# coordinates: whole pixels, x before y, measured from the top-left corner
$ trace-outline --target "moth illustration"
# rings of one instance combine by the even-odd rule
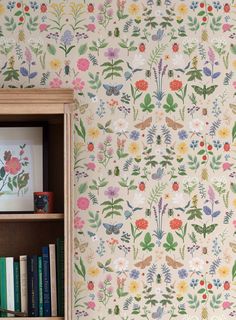
[[[204,100],[205,100],[207,95],[209,95],[213,93],[217,87],[217,85],[213,85],[209,87],[206,87],[206,85],[203,85],[202,89],[201,87],[196,85],[192,85],[192,87],[197,94],[203,96]]]
[[[152,260],[152,256],[149,256],[143,260],[136,263],[135,266],[139,268],[143,269],[148,266],[150,266]]]
[[[144,121],[135,125],[135,127],[141,130],[145,130],[146,128],[150,127],[150,126],[152,122],[152,117],[147,118],[145,121]]]
[[[231,104],[229,105],[233,113],[236,114],[236,104]]]
[[[88,104],[79,104],[81,103],[77,100],[75,100],[75,108],[79,110],[80,114],[84,114],[87,108],[88,108]]]
[[[76,238],[74,238],[74,241],[75,249],[80,249],[78,250],[82,253],[84,253],[86,249],[88,246],[88,242],[82,242]]]
[[[103,223],[103,225],[106,230],[106,234],[111,235],[112,233],[117,234],[121,233],[120,232],[121,227],[122,229],[123,223],[119,223],[114,225],[106,223]]]
[[[234,243],[230,242],[229,244],[233,252],[236,253],[236,243]]]
[[[175,130],[183,128],[183,125],[175,121],[168,117],[165,118],[165,119],[168,127],[173,128],[171,129]]]
[[[110,96],[113,95],[118,96],[120,94],[120,90],[121,90],[123,86],[122,84],[114,86],[112,86],[108,84],[104,84],[103,86],[106,90],[106,95]]]
[[[169,256],[166,256],[166,261],[168,265],[169,266],[173,268],[173,269],[177,269],[183,266],[183,264],[173,259]]]
[[[204,222],[203,226],[198,225],[196,224],[192,224],[193,227],[196,232],[200,234],[203,234],[204,238],[206,238],[206,235],[212,233],[215,229],[218,224],[214,224],[207,226]]]

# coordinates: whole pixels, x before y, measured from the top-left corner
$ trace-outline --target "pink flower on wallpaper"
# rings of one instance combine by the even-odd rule
[[[234,89],[236,89],[236,81],[233,82]]]
[[[75,229],[79,229],[79,230],[83,229],[83,227],[85,223],[85,222],[80,216],[76,216],[74,220],[74,227]]]
[[[96,167],[96,164],[92,162],[90,162],[86,164],[88,170],[90,170],[94,171]]]
[[[50,82],[50,87],[53,88],[60,88],[62,84],[62,82],[59,78],[55,78],[51,81]]]
[[[83,71],[87,71],[89,67],[90,63],[88,59],[84,58],[80,58],[79,60],[78,58],[77,64],[78,70]]]
[[[96,28],[96,25],[92,23],[89,24],[85,27],[87,27],[87,31],[89,31],[94,32]]]
[[[21,164],[18,158],[15,157],[11,157],[7,162],[6,160],[5,167],[5,171],[8,173],[13,174],[11,175],[16,175],[21,169]]]
[[[47,24],[43,23],[39,25],[39,28],[40,32],[47,31],[47,28],[50,26]]]
[[[88,198],[84,197],[79,197],[77,201],[77,206],[79,209],[84,210],[88,209],[90,203]]]
[[[94,309],[96,306],[95,302],[93,301],[89,301],[87,304],[87,308],[90,309],[94,310]]]
[[[72,81],[73,87],[74,90],[82,91],[85,85],[85,82],[79,78],[76,78]]]

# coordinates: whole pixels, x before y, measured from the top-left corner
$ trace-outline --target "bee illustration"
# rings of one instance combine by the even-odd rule
[[[70,73],[70,60],[66,60],[65,62],[65,66],[64,69],[65,75],[69,75]]]

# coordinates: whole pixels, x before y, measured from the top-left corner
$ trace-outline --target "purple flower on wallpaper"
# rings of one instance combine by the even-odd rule
[[[71,31],[70,30],[66,30],[62,36],[61,38],[61,42],[66,46],[70,46],[72,42],[74,37]]]
[[[116,59],[118,58],[118,54],[119,50],[118,48],[112,49],[114,48],[107,48],[109,49],[105,52],[105,56],[110,60]]]
[[[115,198],[118,196],[119,188],[117,187],[109,187],[105,192],[104,194],[110,199]]]

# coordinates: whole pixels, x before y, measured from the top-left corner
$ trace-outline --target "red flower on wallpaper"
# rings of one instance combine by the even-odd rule
[[[176,219],[172,219],[170,222],[170,226],[172,230],[179,230],[177,229],[181,228],[182,224],[182,220],[178,219],[174,218]]]
[[[178,80],[174,80],[170,82],[170,89],[173,91],[177,91],[181,89],[183,85],[182,81]]]
[[[146,91],[148,87],[148,82],[144,80],[139,80],[135,82],[135,86],[138,90],[142,91]]]
[[[139,219],[137,220],[136,220],[135,224],[138,229],[142,230],[146,230],[148,226],[148,221],[145,219]]]

